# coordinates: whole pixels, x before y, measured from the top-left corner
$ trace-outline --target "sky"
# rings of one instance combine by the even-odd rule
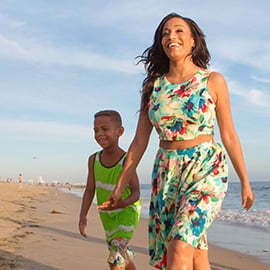
[[[138,0],[134,1],[122,0],[109,1],[83,0],[70,1],[66,0],[0,0],[0,178],[5,181],[9,177],[18,182],[18,175],[22,174],[25,181],[31,179],[35,181],[41,176],[46,182],[57,182],[85,183],[87,175],[87,163],[89,155],[100,149],[93,137],[93,116],[97,111],[105,109],[115,109],[122,115],[125,132],[120,141],[120,146],[127,150],[134,136],[137,124],[141,85],[145,75],[143,66],[136,65],[136,57],[152,44],[154,33],[162,18],[172,11],[196,21],[206,36],[206,40],[211,56],[210,69],[221,73],[225,78],[229,88],[234,124],[241,142],[248,173],[251,181],[262,181],[269,180],[270,168],[269,163],[270,143],[269,138],[270,124],[270,1],[264,0],[251,1],[241,0],[214,1],[180,0],[160,1],[154,0]],[[148,148],[137,170],[141,183],[151,183],[151,171],[158,145],[158,138],[154,129]],[[239,181],[230,164],[230,181]],[[220,141],[217,129],[216,140]]]

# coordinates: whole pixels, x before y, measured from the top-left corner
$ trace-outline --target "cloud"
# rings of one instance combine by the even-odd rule
[[[24,120],[4,119],[0,119],[0,130],[1,138],[2,142],[7,140],[15,142],[16,141],[32,142],[61,143],[76,143],[80,144],[85,143],[94,142],[94,135],[93,130],[91,125],[87,126],[87,127],[79,125],[71,124],[66,124],[61,122],[51,121],[36,121]],[[127,148],[132,140],[135,133],[132,129],[125,129],[124,135],[120,139],[120,144]],[[95,148],[98,145],[94,144]]]
[[[263,78],[259,77],[253,75],[252,77],[251,75],[251,79],[253,79],[253,80],[267,84],[270,84],[270,79]]]
[[[22,45],[23,42],[19,42],[8,38],[1,34],[0,35],[0,58],[6,59],[19,60],[27,62],[31,64],[46,65],[59,65],[70,66],[88,69],[101,70],[124,73],[130,74],[137,73],[138,71],[135,65],[128,59],[121,59],[92,52],[86,52],[81,50],[63,47],[48,47],[50,46],[43,47],[36,44],[29,44],[26,46]]]
[[[11,18],[8,16],[4,14],[0,14],[0,20],[2,30],[4,28],[2,27],[8,28],[17,29],[22,27],[25,26],[25,22],[12,18]]]
[[[219,59],[222,58],[225,62],[232,61],[234,63],[247,65],[256,69],[266,72],[270,72],[270,64],[269,66],[270,58],[270,50],[269,46],[270,40],[268,39],[260,39],[258,36],[255,40],[248,37],[240,37],[230,36],[224,37],[220,36],[216,39],[211,41],[211,46],[215,54]]]
[[[270,97],[266,93],[261,90],[253,88],[249,89],[244,88],[241,86],[239,86],[239,83],[235,81],[229,81],[228,84],[230,91],[233,95],[236,95],[244,98],[248,103],[265,108],[270,108]]]
[[[5,58],[17,59],[22,60],[30,60],[30,55],[28,51],[22,47],[20,45],[18,42],[11,40],[4,36],[0,34],[0,57]]]
[[[73,143],[85,141],[89,139],[89,128],[84,127],[77,125],[66,124],[57,122],[48,122],[20,120],[4,120],[0,120],[0,132],[2,141],[5,139],[16,141],[43,142],[55,142],[66,143],[70,142]]]
[[[270,105],[265,94],[261,91],[257,89],[252,89],[249,91],[248,92],[246,97],[249,102],[256,105],[266,107],[270,107]]]

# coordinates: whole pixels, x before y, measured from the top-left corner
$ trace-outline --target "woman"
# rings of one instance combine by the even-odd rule
[[[117,185],[110,198],[113,205],[117,202],[146,149],[153,126],[159,134],[160,142],[153,170],[152,191],[150,206],[149,227],[149,244],[150,264],[159,269],[176,270],[185,269],[210,269],[208,258],[206,232],[219,211],[227,189],[227,181],[228,171],[223,147],[214,141],[214,121],[216,117],[220,132],[220,136],[237,174],[241,182],[242,192],[242,206],[248,210],[253,205],[254,195],[249,182],[245,166],[240,143],[233,124],[230,107],[229,95],[226,83],[221,74],[206,69],[210,58],[203,33],[193,20],[172,13],[166,16],[161,22],[156,31],[153,45],[145,50],[139,61],[146,66],[147,76],[143,83],[142,99],[139,119],[135,136],[130,146],[127,159],[124,168]]]

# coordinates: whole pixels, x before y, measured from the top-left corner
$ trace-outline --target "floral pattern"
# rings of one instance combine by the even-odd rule
[[[219,211],[223,200],[227,190],[227,181],[228,169],[223,148],[218,144],[211,141],[199,145],[194,147],[182,150],[173,150],[159,149],[153,169],[152,192],[149,213],[149,245],[150,263],[157,268],[165,270],[167,257],[166,252],[169,241],[173,239],[182,240],[199,249],[207,249],[207,239],[206,234],[209,227]]]
[[[209,141],[187,149],[168,150],[160,148],[157,154],[152,175],[152,192],[149,211],[149,244],[150,264],[159,269],[165,270],[167,262],[167,246],[170,241],[176,239],[184,241],[198,249],[208,249],[206,232],[220,210],[227,188],[228,169],[223,147],[214,141]],[[155,81],[153,91],[149,101],[149,118],[159,135],[160,140],[178,140],[195,139],[198,135],[209,134],[214,134],[215,105],[207,88],[207,81],[211,72],[202,68],[192,79],[181,84],[171,84],[164,75]]]
[[[119,266],[123,268],[125,268],[126,264],[126,262],[130,260],[134,257],[134,253],[131,250],[128,244],[130,239],[121,237],[117,237],[109,241],[107,241],[108,248],[110,252],[107,262],[111,263],[111,264]]]
[[[207,88],[207,80],[211,72],[207,70],[202,69],[190,80],[180,84],[173,84],[168,81],[164,75],[157,79],[154,84],[153,92],[150,98],[149,104],[149,116],[150,120],[157,131],[161,140],[177,140],[192,139],[201,134],[213,134],[215,115],[215,105]]]

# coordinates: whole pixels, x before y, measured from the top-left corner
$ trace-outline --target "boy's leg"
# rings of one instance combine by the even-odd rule
[[[111,270],[124,270],[126,269],[122,267],[111,263],[109,263],[110,269]]]
[[[130,260],[126,262],[126,265],[125,270],[136,270],[135,264]]]
[[[111,240],[112,241],[107,241],[108,246],[110,253],[107,262],[109,263],[110,267],[111,270],[136,270],[134,263],[130,261],[134,256],[133,252],[132,252],[128,246],[129,240],[131,239],[118,237]]]
[[[111,263],[109,263],[110,266],[110,270],[136,270],[136,268],[133,262],[131,261],[127,261],[126,264],[125,268],[121,267],[122,266],[115,265]]]

